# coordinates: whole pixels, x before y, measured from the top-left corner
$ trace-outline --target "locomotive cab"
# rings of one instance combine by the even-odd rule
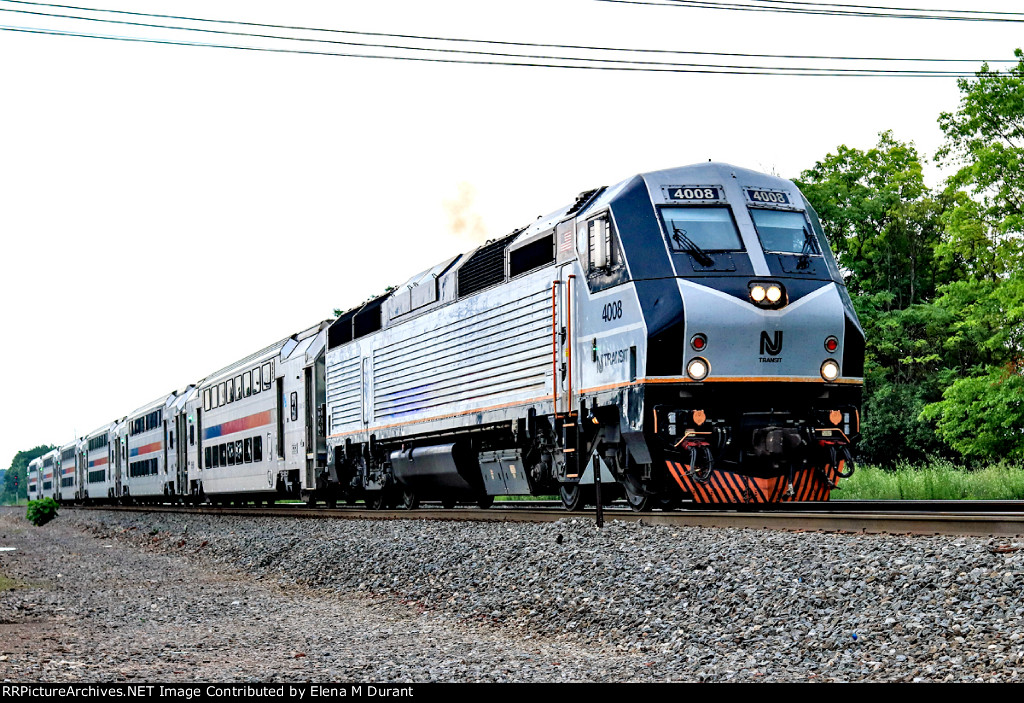
[[[610,294],[635,295],[635,310],[645,329],[633,339],[641,351],[641,369],[627,390],[631,403],[643,406],[642,418],[620,413],[618,428],[630,453],[614,457],[631,503],[672,495],[702,502],[742,503],[824,499],[850,469],[852,448],[858,435],[865,338],[814,210],[792,182],[724,164],[708,164],[640,175],[608,191],[581,214],[577,247],[590,294],[582,306],[600,304]],[[592,312],[590,329],[597,361],[603,336],[618,344],[607,323]],[[605,386],[599,361],[593,368],[594,387]],[[600,406],[612,400],[606,393],[590,401]],[[619,329],[639,320],[620,320]]]

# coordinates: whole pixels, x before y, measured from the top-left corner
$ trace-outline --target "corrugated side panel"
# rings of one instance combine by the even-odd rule
[[[356,356],[328,366],[327,373],[327,404],[331,414],[331,424],[330,433],[335,433],[348,424],[360,422],[361,408],[360,365],[360,357]]]
[[[542,393],[551,362],[551,292],[542,290],[482,311],[452,319],[429,334],[398,341],[383,349],[374,350],[374,420],[385,422],[414,414],[439,415],[456,405],[482,407],[522,397],[525,392]]]

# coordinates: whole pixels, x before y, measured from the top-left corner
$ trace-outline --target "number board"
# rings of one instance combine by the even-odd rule
[[[749,188],[744,190],[750,201],[757,204],[782,205],[790,205],[791,201],[786,193],[778,191],[773,191],[761,189],[753,189]]]
[[[718,186],[700,186],[663,186],[663,191],[667,200],[682,201],[698,201],[702,202],[711,201],[719,201],[723,200],[722,188]]]

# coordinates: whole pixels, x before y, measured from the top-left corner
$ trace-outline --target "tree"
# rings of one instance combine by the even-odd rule
[[[947,280],[946,270],[936,268],[935,250],[941,240],[944,199],[934,197],[923,181],[921,160],[913,144],[898,142],[890,131],[880,133],[878,145],[866,152],[843,145],[800,175],[799,186],[817,212],[843,272],[866,337],[865,390],[860,457],[871,462],[888,462],[898,458],[917,460],[945,451],[932,422],[920,416],[927,404],[939,400],[944,387],[939,380],[945,369],[942,347],[950,317],[949,312],[932,304],[937,286]]]
[[[939,161],[959,168],[949,180],[949,188],[969,191],[971,198],[960,197],[958,204],[968,212],[959,214],[962,221],[968,223],[969,242],[979,243],[977,227],[983,224],[993,251],[1002,254],[992,259],[992,268],[984,273],[992,277],[1004,271],[1003,265],[1019,262],[1020,237],[1024,232],[1024,51],[1016,49],[1018,64],[1004,72],[991,71],[985,63],[974,79],[960,79],[958,85],[961,95],[959,109],[954,113],[943,113],[938,120],[947,140],[937,154]],[[961,234],[954,228],[954,236]]]
[[[877,146],[865,152],[843,145],[812,168],[803,172],[796,182],[814,207],[845,276],[848,288],[853,295],[891,293],[886,309],[901,309],[931,297],[937,284],[943,281],[934,266],[934,249],[940,238],[942,204],[932,196],[924,182],[921,161],[914,145],[897,141],[890,130],[880,134]]]
[[[964,279],[945,285],[937,302],[954,319],[945,348],[956,362],[941,399],[926,406],[921,418],[936,422],[938,434],[952,447],[965,455],[989,461],[1007,457],[1024,458],[1024,267],[1021,263],[1024,232],[1024,52],[1017,50],[1018,64],[1004,72],[993,72],[984,64],[975,78],[958,81],[961,97],[958,112],[941,114],[939,122],[947,138],[937,158],[958,168],[946,185],[952,206],[943,217],[948,236],[938,251],[939,257],[962,272]]]
[[[41,445],[29,450],[19,451],[15,456],[9,468],[4,475],[2,487],[0,491],[0,503],[11,504],[27,498],[27,467],[31,461],[53,450],[54,446]]]

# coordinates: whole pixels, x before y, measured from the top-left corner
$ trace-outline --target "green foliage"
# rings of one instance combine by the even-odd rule
[[[22,500],[27,500],[27,466],[34,459],[46,454],[56,447],[46,445],[42,445],[26,451],[19,451],[15,456],[9,468],[4,475],[3,485],[0,489],[0,504],[14,504]]]
[[[1019,459],[1024,457],[1024,377],[1019,366],[1010,365],[1003,367],[990,367],[985,375],[975,375],[957,379],[943,393],[943,400],[927,406],[923,412],[923,417],[937,421],[938,435],[957,451],[968,457],[986,460],[996,457]]]
[[[877,146],[867,151],[843,146],[802,174],[798,184],[818,214],[844,275],[866,337],[864,419],[860,455],[869,461],[891,461],[897,458],[917,460],[947,451],[935,434],[934,424],[920,414],[929,403],[940,400],[943,387],[938,380],[947,368],[940,352],[951,317],[948,311],[932,304],[937,286],[946,282],[948,269],[937,265],[935,252],[942,239],[943,199],[935,199],[924,184],[920,157],[912,144],[897,141],[891,132],[882,132]]]
[[[1017,65],[1003,72],[992,72],[985,64],[973,79],[959,81],[959,108],[938,118],[946,140],[937,157],[957,170],[940,191],[930,192],[923,181],[920,157],[912,144],[902,143],[883,131],[875,148],[865,151],[843,145],[801,175],[799,185],[817,211],[842,269],[867,338],[861,454],[866,460],[890,464],[901,459],[920,461],[927,456],[963,457],[980,462],[1024,458],[1024,239],[1024,51],[1016,51]]]
[[[891,131],[880,133],[878,145],[866,152],[843,145],[801,175],[797,183],[818,214],[827,237],[846,276],[847,285],[852,295],[890,292],[888,308],[900,308],[924,300],[932,294],[941,277],[934,264],[934,248],[940,237],[941,204],[933,198],[924,183],[921,160],[913,144],[896,141]]]
[[[46,497],[39,500],[29,501],[27,509],[26,518],[36,526],[42,526],[49,522],[57,516],[58,504],[53,498]]]
[[[1007,248],[1010,256],[1020,251],[1020,242],[1013,239],[1010,235],[1024,233],[1024,53],[1019,48],[1015,53],[1019,64],[1003,72],[991,71],[986,63],[974,78],[957,81],[961,96],[959,108],[955,113],[943,113],[938,120],[947,141],[937,154],[940,161],[960,167],[950,180],[950,188],[968,189],[974,198],[973,202],[964,201],[964,206],[970,208],[988,228],[993,246],[997,249]]]
[[[946,460],[937,460],[926,464],[897,463],[893,468],[866,465],[858,466],[853,476],[840,482],[841,490],[832,492],[832,500],[852,499],[873,500],[1024,500],[1024,467],[1003,462],[973,472]]]

